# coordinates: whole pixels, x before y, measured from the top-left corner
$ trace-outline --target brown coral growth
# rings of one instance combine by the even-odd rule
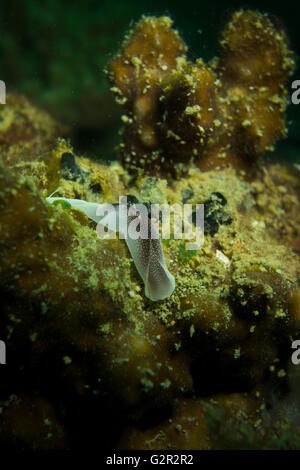
[[[203,170],[232,166],[238,170],[250,170],[257,159],[267,150],[271,149],[276,141],[286,133],[285,122],[286,96],[285,83],[294,68],[293,54],[288,48],[288,41],[284,31],[280,28],[264,13],[242,10],[235,13],[221,35],[220,56],[211,61],[211,66],[199,59],[193,64],[185,55],[187,48],[176,31],[172,29],[172,21],[166,17],[143,17],[129,34],[124,43],[121,51],[109,64],[109,75],[117,101],[126,109],[122,119],[124,123],[123,138],[120,147],[121,160],[131,173],[137,173],[140,168],[153,175],[173,175],[182,167],[178,164],[193,160]]]

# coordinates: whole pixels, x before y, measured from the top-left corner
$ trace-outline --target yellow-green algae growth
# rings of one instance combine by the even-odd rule
[[[290,363],[292,341],[299,336],[300,318],[299,261],[299,175],[293,170],[259,160],[259,156],[286,132],[284,112],[286,94],[284,83],[294,68],[293,54],[288,48],[285,32],[276,30],[270,18],[257,12],[235,12],[223,33],[221,58],[213,60],[213,68],[199,60],[192,64],[186,62],[186,47],[168,19],[143,18],[125,41],[123,49],[110,64],[110,78],[123,105],[129,106],[120,150],[122,163],[95,162],[94,155],[84,158],[63,138],[68,132],[21,95],[11,94],[0,111],[0,232],[1,340],[6,341],[10,365],[0,393],[0,442],[20,448],[56,449],[100,444],[94,425],[101,426],[103,446],[108,448],[217,449],[232,445],[276,448],[287,442],[291,448],[300,435],[299,403],[295,375]],[[183,241],[173,238],[162,243],[167,265],[176,280],[176,289],[170,297],[160,302],[152,302],[144,296],[143,286],[124,240],[99,240],[93,223],[80,212],[59,204],[51,207],[46,199],[55,190],[57,197],[76,198],[99,203],[117,203],[120,195],[135,196],[140,202],[166,204],[205,204],[206,210],[204,246],[189,259],[182,258],[180,248]],[[171,113],[173,98],[187,111]],[[248,76],[243,75],[245,57],[249,64],[247,51],[252,53]],[[206,113],[194,107],[201,102]],[[166,119],[158,122],[157,111]],[[187,84],[189,70],[194,77]],[[273,61],[264,60],[270,53]]]
[[[264,378],[269,367],[280,381],[281,371],[286,369],[286,359],[281,350],[283,343],[293,337],[299,327],[299,303],[295,301],[299,271],[299,260],[293,246],[293,235],[288,231],[279,241],[272,234],[281,219],[285,199],[276,196],[278,186],[274,179],[281,178],[291,214],[297,204],[294,189],[297,185],[292,175],[278,167],[272,165],[259,181],[243,182],[232,169],[204,173],[192,165],[184,178],[172,181],[157,178],[141,177],[131,186],[126,171],[117,163],[107,165],[76,156],[77,163],[84,172],[83,181],[73,181],[63,178],[60,168],[54,175],[52,160],[58,164],[64,152],[75,153],[68,143],[61,140],[45,164],[46,170],[41,181],[33,165],[24,165],[21,177],[13,164],[10,168],[1,163],[0,191],[1,209],[1,285],[9,295],[3,307],[9,342],[18,351],[20,340],[26,350],[30,345],[33,361],[39,363],[47,352],[60,351],[62,374],[67,376],[79,397],[92,394],[105,400],[109,392],[114,402],[135,419],[140,419],[151,409],[169,404],[183,395],[200,392],[203,382],[215,392],[222,391],[227,384],[210,385],[211,379],[205,360],[219,375],[221,366],[227,373],[223,380],[237,382],[249,393],[249,400],[253,400],[251,389],[261,394],[254,411],[255,423],[272,380]],[[176,279],[176,289],[172,296],[157,304],[144,297],[142,284],[123,240],[99,240],[93,223],[80,212],[58,205],[50,207],[45,198],[53,188],[53,179],[58,188],[57,196],[76,197],[97,202],[117,202],[118,195],[129,194],[144,202],[169,203],[182,203],[183,198],[190,203],[205,203],[212,193],[221,193],[227,201],[226,210],[231,216],[231,224],[220,225],[215,235],[206,234],[203,247],[186,263],[179,256],[180,240],[172,239],[163,244],[167,265]],[[260,194],[267,173],[268,179],[267,193],[273,204],[261,205]],[[98,195],[89,188],[98,183],[102,189]],[[4,409],[9,421],[10,406]],[[18,299],[17,304],[10,301],[11,295]],[[295,231],[300,229],[294,219]]]

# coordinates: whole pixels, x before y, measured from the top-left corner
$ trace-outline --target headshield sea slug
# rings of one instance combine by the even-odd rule
[[[175,279],[167,268],[164,257],[159,233],[152,221],[148,219],[148,215],[140,211],[137,218],[142,228],[146,227],[137,239],[130,235],[129,225],[136,217],[130,216],[126,219],[127,223],[121,224],[121,215],[124,210],[127,211],[127,205],[123,204],[116,205],[102,204],[84,201],[79,199],[72,199],[56,197],[48,197],[48,202],[64,201],[68,203],[73,207],[85,213],[87,217],[97,223],[99,228],[104,227],[112,231],[117,232],[126,240],[127,245],[137,269],[145,284],[145,294],[150,300],[155,301],[162,300],[170,296],[173,292],[175,288]],[[145,224],[140,223],[144,219]]]

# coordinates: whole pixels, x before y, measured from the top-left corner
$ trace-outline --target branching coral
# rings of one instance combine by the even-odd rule
[[[120,146],[121,161],[132,174],[141,168],[150,174],[163,175],[172,174],[182,167],[177,163],[185,163],[192,159],[202,169],[212,169],[231,165],[239,170],[250,170],[253,164],[266,150],[271,149],[276,141],[286,133],[284,113],[287,105],[285,82],[294,69],[293,53],[288,49],[288,42],[285,32],[266,15],[255,11],[242,10],[235,13],[222,33],[220,44],[220,56],[206,65],[200,58],[193,64],[185,55],[187,48],[167,17],[143,17],[129,33],[120,52],[109,64],[109,75],[118,103],[124,107],[126,113],[121,117],[124,123],[123,140]]]

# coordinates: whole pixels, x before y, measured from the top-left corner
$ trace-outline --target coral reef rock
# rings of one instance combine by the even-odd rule
[[[0,129],[1,160],[0,165],[0,290],[1,296],[0,337],[7,347],[7,365],[0,365],[0,444],[6,448],[41,449],[81,448],[174,449],[277,448],[300,446],[299,379],[290,359],[292,341],[300,335],[299,245],[300,224],[299,211],[300,185],[298,172],[274,163],[259,165],[257,157],[284,133],[285,91],[283,85],[294,66],[284,33],[264,14],[244,10],[234,14],[222,37],[220,58],[209,66],[199,60],[191,64],[185,57],[186,47],[168,18],[143,18],[129,35],[120,54],[110,63],[110,73],[118,99],[126,109],[121,162],[106,163],[80,156],[64,138],[57,139],[57,124],[23,98],[11,97],[3,108]],[[206,210],[204,243],[200,250],[189,251],[177,236],[162,241],[166,263],[177,284],[173,294],[159,303],[148,300],[124,239],[98,239],[93,221],[63,201],[50,205],[46,198],[55,190],[58,197],[102,203],[118,203],[120,195],[149,204],[204,204]],[[257,174],[250,179],[241,179],[239,171],[256,161]],[[185,169],[180,178],[172,178],[173,170],[181,163]],[[138,169],[138,178],[131,176]]]
[[[293,54],[289,49],[286,33],[266,15],[257,11],[242,10],[234,13],[221,35],[219,56],[206,65],[201,58],[192,63],[186,56],[187,48],[177,31],[172,28],[172,21],[167,17],[143,17],[128,34],[120,52],[109,64],[108,73],[117,102],[124,107],[122,118],[124,126],[120,150],[121,160],[130,173],[135,174],[141,168],[151,175],[174,175],[187,167],[182,165],[192,159],[198,167],[204,170],[233,166],[240,171],[250,173],[256,160],[267,150],[272,149],[275,142],[286,133],[284,113],[287,105],[285,83],[295,67]]]

